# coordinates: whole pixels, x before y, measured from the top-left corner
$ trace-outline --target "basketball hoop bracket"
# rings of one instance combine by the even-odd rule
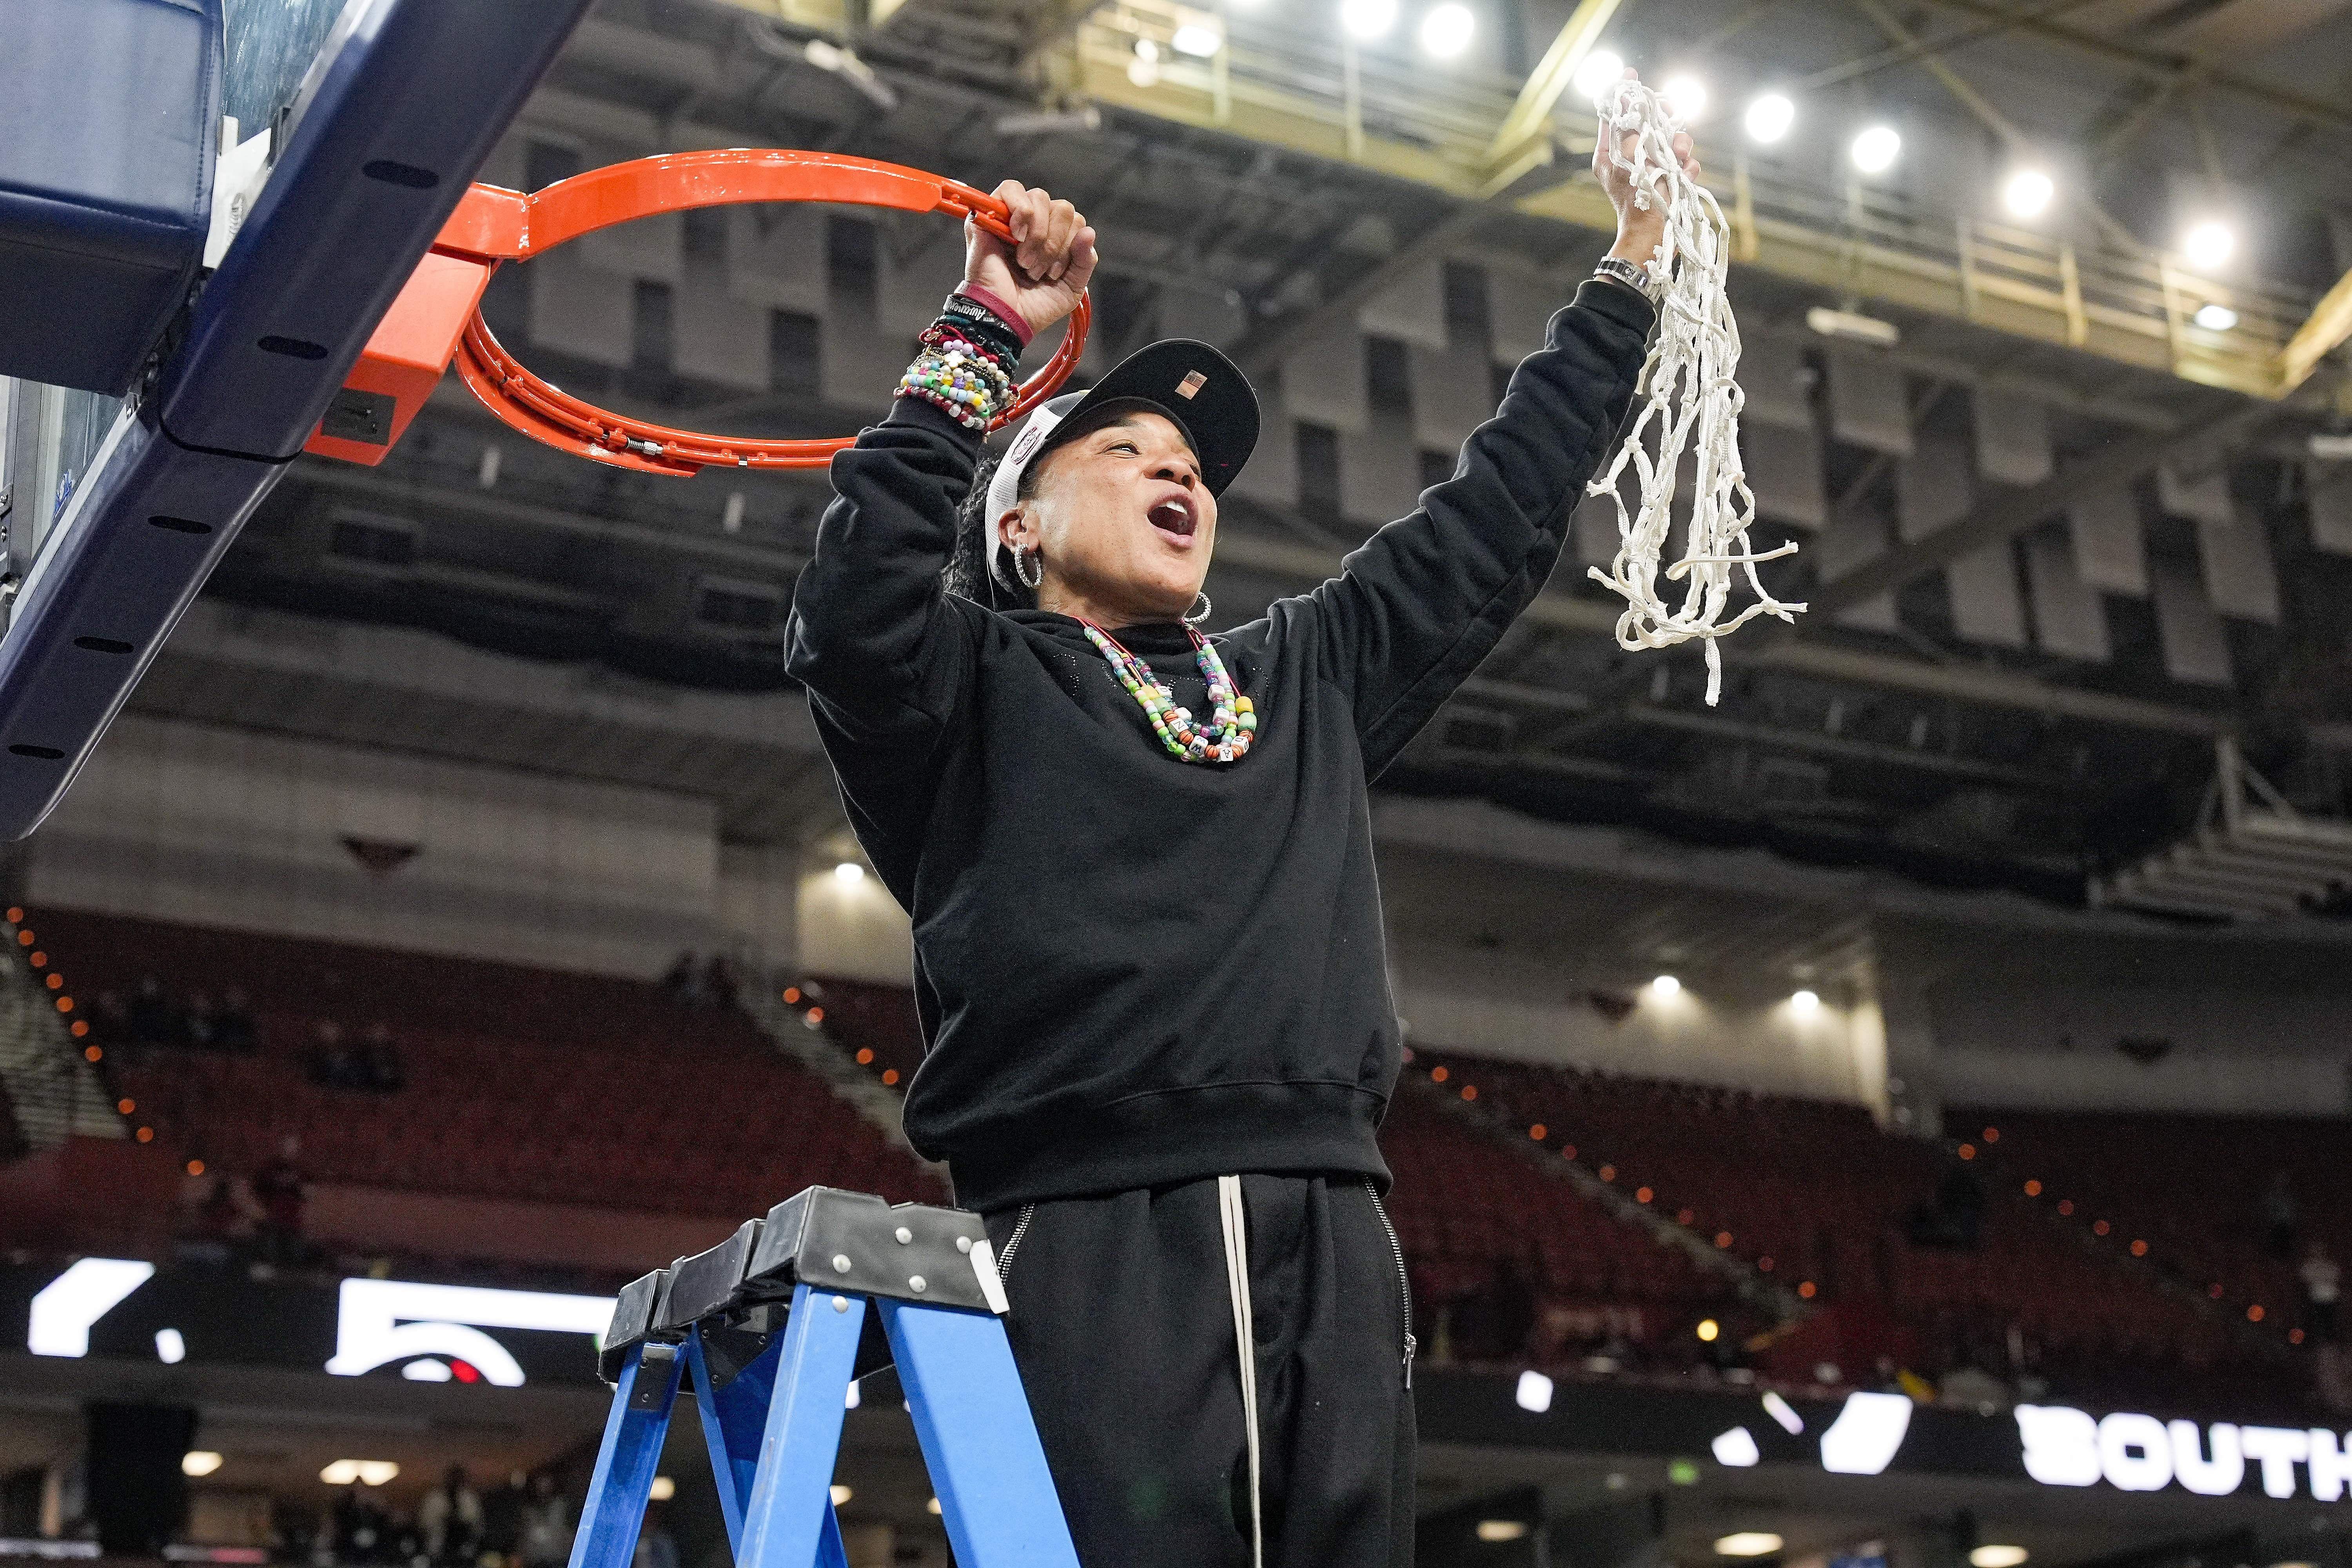
[[[971,186],[901,166],[843,155],[798,151],[735,149],[659,155],[589,171],[530,195],[478,184],[470,188],[374,332],[362,358],[305,447],[310,452],[369,465],[381,463],[453,362],[467,387],[499,418],[533,439],[592,460],[651,473],[689,477],[706,468],[821,468],[855,437],[784,439],[698,434],[611,412],[566,393],[524,366],[493,334],[480,311],[481,296],[498,265],[530,259],[585,234],[652,215],[740,203],[815,202],[877,206],[966,218],[1001,239],[1012,240],[1004,203]],[[1010,423],[1057,391],[1076,368],[1089,327],[1091,301],[1082,295],[1056,353],[1022,385],[1015,402],[991,428]]]

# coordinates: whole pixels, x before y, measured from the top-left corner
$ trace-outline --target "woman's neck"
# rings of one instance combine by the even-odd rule
[[[1115,633],[1132,626],[1170,622],[1177,617],[1087,594],[1048,576],[1038,590],[1038,609],[1089,622],[1107,632]]]

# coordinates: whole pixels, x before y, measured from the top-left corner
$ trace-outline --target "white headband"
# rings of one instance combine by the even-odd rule
[[[1087,395],[1084,391],[1063,394],[1039,405],[1022,426],[992,476],[986,493],[983,524],[986,533],[988,571],[993,580],[1004,547],[997,521],[1016,504],[1021,478],[1053,432]]]

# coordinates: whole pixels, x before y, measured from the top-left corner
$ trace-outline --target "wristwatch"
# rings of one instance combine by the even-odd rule
[[[1663,303],[1664,285],[1654,279],[1647,269],[1634,263],[1614,257],[1601,258],[1595,268],[1595,276],[1612,279],[1632,288],[1655,308]]]

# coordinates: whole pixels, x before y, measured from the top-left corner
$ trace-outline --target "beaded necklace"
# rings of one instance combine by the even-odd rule
[[[1108,662],[1119,683],[1134,697],[1169,752],[1180,760],[1193,763],[1238,761],[1251,746],[1258,721],[1251,698],[1240,695],[1213,646],[1198,633],[1188,628],[1198,665],[1207,683],[1212,716],[1208,725],[1199,725],[1189,710],[1177,705],[1169,688],[1158,679],[1148,665],[1090,621],[1080,620],[1086,636]]]

